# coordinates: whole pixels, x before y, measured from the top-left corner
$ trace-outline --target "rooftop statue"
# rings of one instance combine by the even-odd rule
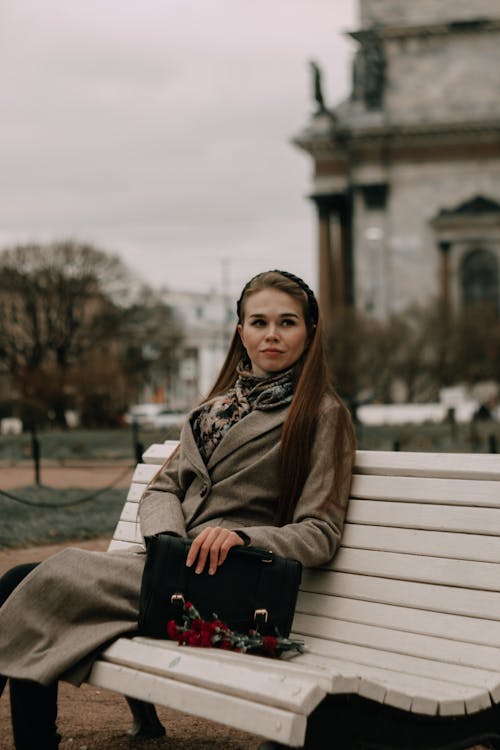
[[[322,90],[322,74],[320,69],[316,62],[311,60],[309,64],[311,68],[313,79],[313,93],[314,99],[317,104],[317,109],[315,114],[318,115],[328,111],[325,105]]]

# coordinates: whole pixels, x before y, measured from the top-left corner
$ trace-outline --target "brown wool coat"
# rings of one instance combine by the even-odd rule
[[[278,456],[281,431],[287,408],[252,412],[228,431],[205,466],[197,449],[189,423],[182,430],[179,451],[171,462],[160,470],[141,501],[140,510],[141,532],[146,536],[163,531],[195,537],[207,524],[245,530],[253,544],[299,560],[306,566],[322,565],[334,555],[340,541],[349,487],[339,487],[338,505],[321,510],[320,504],[333,479],[332,454],[338,407],[330,398],[322,410],[314,445],[312,466],[292,522],[280,529],[272,523],[278,492]],[[19,586],[0,610],[0,674],[48,683],[60,678],[79,683],[84,679],[99,649],[121,635],[133,635],[136,630],[141,577],[145,558],[144,551],[97,552],[68,548],[40,564]]]

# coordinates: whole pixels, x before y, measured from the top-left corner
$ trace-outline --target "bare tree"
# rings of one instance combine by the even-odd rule
[[[434,400],[442,387],[462,383],[472,384],[482,380],[500,381],[500,320],[495,309],[484,307],[469,309],[460,315],[452,315],[438,300],[424,307],[413,306],[400,313],[382,321],[364,315],[353,309],[346,309],[337,315],[329,332],[330,365],[337,388],[347,401],[353,403],[375,400],[388,403],[392,400],[395,382],[402,386],[405,400],[412,402]]]
[[[64,412],[67,406],[71,375],[85,364],[85,357],[120,334],[123,309],[118,303],[128,301],[134,281],[126,266],[115,256],[109,255],[91,246],[70,241],[44,245],[24,245],[5,250],[0,255],[0,361],[14,378],[20,397],[33,398],[45,401],[57,424],[65,424]]]
[[[456,337],[454,365],[463,382],[472,383],[491,379],[500,382],[500,319],[497,312],[491,305],[479,304],[470,308],[461,315],[456,324],[457,333]]]
[[[405,333],[403,326],[395,318],[383,322],[365,315],[352,308],[346,308],[337,315],[329,332],[328,345],[330,368],[337,388],[347,402],[355,409],[356,404],[368,400],[390,401],[391,387],[395,377],[394,367],[396,359],[401,348]]]

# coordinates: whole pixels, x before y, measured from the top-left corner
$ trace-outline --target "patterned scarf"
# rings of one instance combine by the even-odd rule
[[[196,443],[206,464],[213,452],[231,426],[243,418],[255,409],[268,410],[290,403],[293,396],[293,367],[270,377],[259,377],[246,370],[240,365],[238,369],[238,377],[233,387],[224,394],[215,397],[198,408],[191,417],[191,425]]]

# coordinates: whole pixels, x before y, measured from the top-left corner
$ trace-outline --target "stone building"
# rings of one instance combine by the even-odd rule
[[[236,323],[236,317],[233,302],[225,295],[211,291],[206,293],[167,291],[163,295],[163,300],[172,310],[183,335],[182,350],[179,354],[179,366],[177,372],[173,373],[168,386],[164,389],[170,406],[185,410],[193,408],[210,390],[223,363]],[[152,394],[144,393],[145,400]]]
[[[312,156],[314,170],[312,199],[317,207],[319,230],[319,291],[322,308],[327,317],[337,308],[349,304],[381,318],[415,303],[424,304],[438,297],[455,311],[481,300],[500,310],[500,0],[359,0],[360,29],[349,32],[358,45],[352,63],[352,90],[348,99],[331,108],[324,103],[321,87],[321,70],[312,62],[315,111],[293,142]]]

